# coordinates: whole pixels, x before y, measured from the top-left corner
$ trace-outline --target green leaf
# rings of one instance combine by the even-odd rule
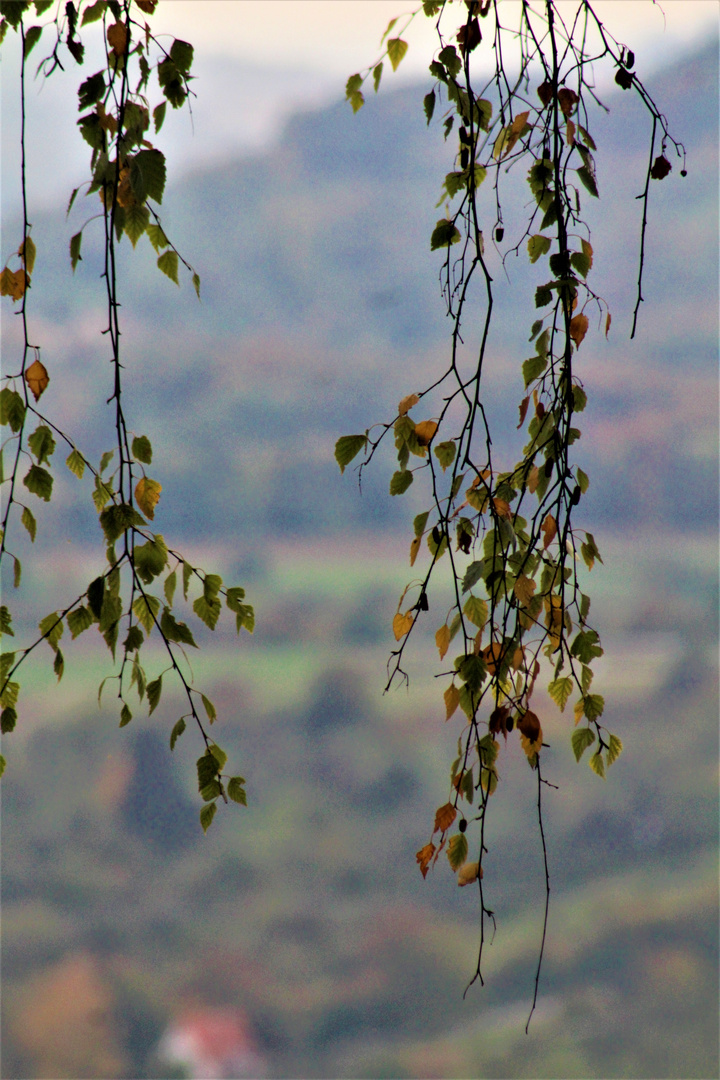
[[[10,426],[11,430],[16,434],[21,429],[24,421],[25,413],[25,404],[20,394],[6,386],[0,392],[0,424]]]
[[[477,693],[480,689],[487,676],[487,670],[485,662],[480,656],[471,655],[469,656],[461,655],[455,659],[455,666],[460,679],[464,682],[471,693]]]
[[[74,272],[79,261],[82,261],[81,251],[82,235],[82,230],[71,237],[70,244],[70,254],[72,271]]]
[[[586,533],[586,541],[581,544],[581,554],[589,570],[593,569],[595,558],[602,563],[603,562],[592,534]]]
[[[85,466],[85,461],[82,455],[74,448],[66,459],[66,465],[71,472],[79,478],[83,477]]]
[[[130,652],[139,649],[142,645],[144,641],[143,633],[137,625],[134,625],[129,628],[125,641],[123,642],[123,646],[126,652]]]
[[[152,460],[152,447],[149,439],[145,436],[133,437],[132,444],[132,453],[134,458],[138,461],[144,464],[151,464]]]
[[[126,530],[133,527],[143,527],[146,523],[136,509],[130,505],[122,503],[118,505],[114,504],[110,506],[100,514],[100,523],[108,544],[112,544],[123,535]]]
[[[130,166],[130,182],[133,193],[140,204],[144,203],[147,197],[161,204],[166,180],[166,169],[165,156],[158,149],[144,149],[136,154],[132,159]],[[149,211],[147,215],[149,223]]]
[[[548,692],[552,700],[557,704],[561,711],[563,711],[572,692],[572,679],[568,676],[554,679],[548,686]]]
[[[199,275],[195,272],[193,272],[192,279],[192,283],[197,295],[198,299],[200,299],[200,294],[201,280]]]
[[[606,750],[605,760],[608,767],[616,761],[623,749],[623,744],[619,737],[611,734],[609,736],[609,744]]]
[[[196,614],[211,630],[215,629],[221,610],[221,604],[219,600],[215,599],[209,602],[202,596],[195,600],[193,605],[193,609]]]
[[[210,802],[203,806],[200,812],[200,822],[204,832],[206,833],[212,822],[217,809],[215,802]]]
[[[188,588],[193,569],[189,563],[183,562],[182,574],[183,576],[183,590],[184,598],[187,599]]]
[[[164,585],[164,592],[169,606],[172,606],[177,583],[177,577],[176,572],[174,569],[166,579]]]
[[[335,446],[335,458],[340,468],[342,474],[345,468],[357,455],[360,451],[365,449],[368,440],[366,435],[350,435],[339,438]]]
[[[83,605],[67,614],[67,624],[73,640],[76,638],[93,624],[94,620],[91,610],[87,607]]]
[[[193,60],[194,49],[191,43],[179,39],[175,39],[170,50],[170,58],[182,74],[188,76]]]
[[[92,581],[87,590],[88,602],[91,611],[95,619],[99,620],[102,612],[103,602],[105,591],[105,580],[104,576],[100,576]]]
[[[440,52],[438,56],[439,61],[453,77],[458,75],[462,67],[462,62],[454,46],[448,44]]]
[[[160,622],[160,627],[162,632],[168,641],[187,645],[197,648],[190,629],[183,623],[177,622],[171,613],[168,607],[164,607]]]
[[[21,581],[22,568],[20,560],[15,556],[11,556],[14,561],[14,588],[19,588]]]
[[[447,854],[450,865],[453,870],[457,871],[462,864],[467,861],[468,847],[468,843],[466,835],[461,832],[450,837],[448,844]]]
[[[228,783],[227,793],[230,799],[237,803],[247,806],[247,798],[245,790],[243,786],[245,782],[242,777],[231,777]]]
[[[589,728],[583,727],[575,730],[572,735],[571,740],[572,748],[577,762],[579,762],[584,752],[596,739],[595,732]]]
[[[434,446],[434,452],[444,472],[453,462],[456,455],[456,445],[454,441],[449,440],[440,443]]]
[[[161,605],[160,601],[157,597],[147,594],[142,594],[133,602],[132,609],[138,620],[149,636],[150,634]]]
[[[53,481],[52,475],[45,469],[33,464],[27,474],[23,479],[23,483],[29,491],[45,501],[50,501],[52,493]]]
[[[571,264],[580,275],[585,279],[591,266],[591,260],[584,252],[575,252],[570,257]]]
[[[218,779],[211,779],[200,791],[201,798],[206,802],[216,799],[222,792],[222,787]]]
[[[452,221],[445,219],[440,219],[437,223],[435,228],[431,236],[431,251],[444,247],[447,247],[460,241],[461,237],[460,233]]]
[[[572,387],[573,403],[573,410],[576,412],[581,412],[585,409],[587,402],[587,396],[583,388],[576,384]]]
[[[383,62],[378,63],[373,70],[373,78],[374,90],[377,94],[380,84],[383,71]]]
[[[0,654],[0,685],[4,682],[14,664],[15,652],[4,652]],[[6,631],[5,622],[9,623],[10,615],[7,608],[4,605],[0,610],[0,633]],[[12,637],[14,635],[10,632]]]
[[[546,357],[537,355],[524,361],[522,366],[522,370],[525,388],[526,388],[545,371],[547,365],[547,361]]]
[[[11,733],[15,728],[17,720],[17,711],[12,707],[8,706],[1,711],[0,718],[0,731],[3,734]]]
[[[183,734],[186,729],[185,718],[180,718],[173,727],[170,738],[170,746],[171,752],[174,748],[178,738]]]
[[[539,258],[550,250],[551,244],[551,238],[538,234],[529,237],[527,245],[531,263],[535,263]]]
[[[82,16],[81,27],[101,19],[107,7],[107,0],[97,0],[97,2],[86,8]]]
[[[36,535],[37,527],[35,519],[30,510],[26,507],[24,507],[21,516],[21,522],[29,534],[32,542],[34,542]]]
[[[434,112],[436,99],[435,90],[433,89],[423,98],[423,105],[427,123],[429,125],[432,119]]]
[[[408,43],[400,38],[393,38],[388,40],[387,46],[388,57],[395,73],[398,67],[408,50]]]
[[[605,779],[605,767],[600,748],[589,758],[589,767],[600,777]]]
[[[139,699],[142,701],[145,693],[146,685],[146,678],[144,670],[140,664],[136,656],[133,661],[130,684],[136,684]]]
[[[56,612],[52,612],[43,618],[39,624],[39,629],[41,634],[47,641],[53,650],[56,650],[64,631],[64,624],[60,615]]]
[[[168,246],[169,242],[163,230],[159,225],[150,223],[147,227],[146,231],[151,243],[156,251],[161,251],[163,248]]]
[[[486,565],[485,560],[473,561],[467,568],[462,583],[462,592],[465,593],[475,585],[480,578],[484,576]]]
[[[209,753],[211,753],[217,763],[219,773],[221,771],[227,762],[228,758],[226,752],[216,744],[212,743],[209,747]]]
[[[208,719],[211,724],[216,720],[217,716],[215,708],[213,704],[205,695],[201,693],[201,697]]]
[[[59,682],[62,677],[64,670],[64,658],[60,649],[57,648],[53,665],[53,670]]]
[[[464,606],[463,611],[467,618],[477,627],[481,628],[486,624],[488,615],[488,607],[485,601],[471,594],[468,598]]]
[[[35,25],[30,27],[29,27],[25,34],[24,51],[24,57],[26,58],[30,53],[39,40],[42,34],[43,27],[39,25]]]
[[[164,121],[166,112],[166,102],[164,101],[153,109],[153,120],[156,134],[160,131]]]
[[[6,765],[6,761],[4,757],[5,756],[0,755],[0,777],[2,776],[5,770]]]
[[[125,207],[124,230],[131,242],[133,247],[135,247],[139,239],[145,232],[149,223],[150,217],[148,209],[142,205],[135,204]]]
[[[15,707],[18,699],[20,688],[20,683],[13,681],[9,681],[4,687],[0,696],[0,707]]]
[[[216,778],[219,771],[217,760],[208,750],[197,760],[198,790],[201,792],[206,785]]]
[[[538,286],[535,293],[535,307],[538,308],[545,306],[552,302],[552,289],[549,285]]]
[[[402,494],[410,487],[413,482],[413,473],[406,469],[400,471],[396,471],[391,478],[389,491],[391,496]]]
[[[430,511],[426,511],[416,516],[413,524],[415,537],[420,539],[425,529]]]
[[[571,654],[576,657],[584,664],[588,664],[592,662],[593,658],[603,655],[603,650],[599,643],[599,636],[596,631],[590,629],[579,631],[571,646]]]
[[[149,707],[149,715],[151,715],[159,703],[162,689],[162,675],[155,680],[147,684],[146,691]]]
[[[599,196],[597,185],[594,176],[586,164],[576,170],[578,176],[581,182],[591,195],[598,198]],[[597,774],[604,775],[604,772]],[[602,765],[602,758],[600,762]]]
[[[165,252],[158,258],[157,262],[158,268],[179,286],[178,271],[178,256],[175,251],[170,250]]]
[[[132,713],[126,703],[123,703],[121,711],[120,720],[119,725],[121,728],[129,724],[132,719]]]
[[[102,474],[112,460],[114,456],[114,450],[110,450],[103,453],[101,457],[99,468],[99,472]]]
[[[578,467],[577,470],[577,479],[578,485],[583,493],[587,492],[589,485],[589,479],[582,469]]]
[[[602,714],[604,710],[604,697],[599,694],[587,694],[583,696],[583,711],[588,720],[592,721],[598,719]]]
[[[141,580],[146,584],[151,583],[154,578],[160,575],[167,565],[168,557],[167,547],[161,534],[157,534],[144,545],[135,545],[133,560],[134,567]]]

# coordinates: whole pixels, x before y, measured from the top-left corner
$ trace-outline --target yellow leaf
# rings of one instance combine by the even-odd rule
[[[575,703],[574,708],[575,725],[576,727],[584,715],[584,701],[582,697]]]
[[[552,515],[548,513],[542,524],[541,529],[544,535],[544,549],[547,549],[550,544],[554,539],[557,534],[557,525],[555,520]]]
[[[587,316],[581,313],[573,317],[570,322],[569,331],[569,335],[574,342],[578,349],[586,334],[589,326],[589,321]]]
[[[36,255],[36,247],[32,238],[28,235],[18,249],[18,254],[22,259],[28,274],[32,274]]]
[[[460,696],[458,689],[453,682],[446,690],[443,695],[446,709],[446,721],[449,720],[456,710],[459,704]]]
[[[511,663],[514,670],[517,671],[524,665],[524,650],[522,646],[518,646],[513,654]]]
[[[420,399],[416,392],[407,396],[401,400],[398,406],[398,412],[399,416],[405,416],[412,407],[419,402]]]
[[[508,502],[504,499],[497,497],[493,498],[493,506],[498,516],[503,518],[510,519],[512,516],[511,508]]]
[[[403,614],[397,612],[394,617],[392,627],[395,638],[398,642],[409,632],[413,624],[413,617],[410,611]]]
[[[448,802],[436,811],[435,822],[433,832],[439,831],[443,833],[447,831],[453,823],[456,817],[457,812],[454,806]]]
[[[536,491],[540,478],[538,466],[533,466],[528,474],[527,483],[528,490],[532,493]]]
[[[107,40],[116,58],[119,57],[125,53],[127,45],[128,33],[126,26],[121,22],[117,22],[110,26],[107,32]]]
[[[429,864],[435,851],[435,847],[433,843],[428,843],[416,853],[416,860],[420,867],[423,877],[426,877]]]
[[[418,441],[421,446],[428,446],[436,431],[438,426],[436,422],[431,420],[426,420],[415,425],[415,433]]]
[[[46,388],[49,382],[49,376],[46,369],[39,359],[36,359],[26,370],[24,374],[25,379],[29,388],[33,394],[37,402]]]
[[[142,477],[138,483],[135,490],[135,496],[138,506],[144,515],[153,521],[155,508],[159,500],[162,487],[160,483],[148,477]]]
[[[411,541],[410,554],[410,565],[413,566],[420,548],[422,540],[422,537],[416,537]]]
[[[435,635],[435,641],[439,651],[441,661],[447,653],[451,639],[450,630],[447,624],[445,624],[440,628],[438,629]]]
[[[563,622],[563,617],[562,600],[560,596],[553,594],[549,597],[544,597],[544,603],[546,611],[545,623],[550,633],[550,638],[552,645],[556,650],[560,644],[560,638]]]
[[[478,862],[466,862],[459,868],[457,878],[458,882],[458,886],[465,886],[474,883],[479,877],[482,878],[483,872]]]
[[[29,278],[26,274],[24,269],[20,269],[14,272],[5,266],[0,277],[0,295],[9,295],[15,301],[20,300],[25,292]]]
[[[514,594],[522,604],[527,605],[532,598],[537,587],[537,583],[522,573],[517,579],[514,586]]]

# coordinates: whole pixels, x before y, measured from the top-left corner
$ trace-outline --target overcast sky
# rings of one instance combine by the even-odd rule
[[[166,33],[191,41],[196,48],[194,120],[185,112],[169,115],[162,137],[172,176],[267,146],[277,138],[288,115],[298,109],[311,108],[341,98],[347,76],[373,63],[379,55],[380,39],[390,18],[400,15],[394,34],[402,28],[415,3],[403,4],[403,0],[161,0],[151,23],[156,34]],[[31,199],[35,206],[64,202],[70,190],[81,181],[87,168],[86,149],[75,129],[75,97],[79,75],[71,66],[65,74],[56,71],[49,85],[30,83],[28,116]],[[617,39],[633,47],[643,76],[717,33],[720,13],[719,0],[665,0],[661,6],[650,0],[599,0],[594,7]],[[19,126],[16,104],[18,61],[17,38],[10,32],[3,47],[2,80],[3,207],[5,215],[16,206]],[[437,42],[433,21],[419,14],[406,33],[410,48],[397,75],[385,74],[384,88],[424,77]],[[503,0],[501,10],[509,26],[517,23],[518,0]],[[100,67],[100,55],[89,52],[84,65],[83,77]],[[33,52],[31,71],[47,49],[44,38]],[[567,0],[559,5],[568,12],[576,10],[577,0]],[[88,44],[96,27],[90,26],[85,35]],[[612,78],[611,66],[604,77]]]

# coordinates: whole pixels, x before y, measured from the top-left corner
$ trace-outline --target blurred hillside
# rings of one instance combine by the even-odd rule
[[[18,730],[3,743],[9,766],[3,780],[3,1077],[170,1077],[156,1056],[161,1032],[186,1006],[241,1006],[271,1075],[319,1077],[713,1077],[718,1075],[717,392],[717,50],[712,46],[661,75],[650,88],[688,149],[688,178],[673,174],[652,189],[647,278],[639,336],[629,342],[642,184],[647,157],[632,97],[618,92],[593,122],[602,199],[592,210],[596,287],[614,312],[610,340],[589,333],[580,357],[590,401],[581,426],[591,488],[583,505],[606,562],[592,573],[593,610],[608,650],[596,676],[626,750],[605,784],[571,756],[567,719],[540,697],[554,754],[546,823],[553,894],[539,1008],[525,1037],[542,918],[543,882],[533,797],[523,754],[511,738],[503,749],[486,882],[498,922],[484,986],[461,996],[476,963],[476,903],[440,863],[423,883],[413,854],[427,840],[432,812],[447,796],[447,771],[460,720],[444,725],[433,680],[431,636],[419,640],[410,666],[411,692],[381,697],[392,615],[407,577],[408,526],[421,502],[388,498],[388,462],[380,460],[358,490],[352,471],[341,478],[332,456],[335,438],[385,418],[445,360],[447,331],[429,238],[453,148],[421,115],[422,88],[378,95],[354,118],[346,105],[292,118],[277,148],[229,167],[202,170],[167,192],[163,223],[202,275],[202,304],[158,274],[150,250],[123,254],[129,413],[134,430],[154,437],[153,472],[165,485],[156,525],[174,545],[248,587],[260,624],[253,638],[206,634],[195,675],[219,706],[218,739],[247,778],[250,806],[221,812],[207,837],[200,833],[193,779],[197,742],[188,731],[170,756],[166,741],[180,704],[169,692],[154,715],[119,732],[111,704],[98,715],[93,702],[108,659],[86,635],[67,653],[67,673],[58,690],[46,655],[35,664]],[[39,253],[31,300],[51,382],[42,404],[90,452],[100,453],[111,441],[97,419],[108,388],[76,381],[102,349],[103,304],[97,244],[89,228],[77,274],[70,280],[65,250],[88,210],[78,207],[71,220],[37,215],[33,231]],[[24,587],[45,609],[86,581],[98,524],[86,490],[62,476],[35,545],[40,565],[25,560]],[[528,326],[516,313],[534,285],[523,256],[503,263],[492,253],[498,313],[488,384],[499,452],[512,445]],[[76,539],[58,551],[53,530],[71,525]],[[10,356],[17,329],[5,319],[4,350]],[[521,226],[506,213],[506,250]],[[525,179],[508,175],[508,203]]]

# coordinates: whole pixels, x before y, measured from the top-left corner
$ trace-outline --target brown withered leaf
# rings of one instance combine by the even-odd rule
[[[541,733],[541,726],[538,716],[533,712],[528,710],[517,721],[516,725],[519,731],[531,742],[536,742]]]
[[[439,650],[440,660],[442,660],[446,654],[448,650],[451,638],[450,637],[450,630],[447,624],[445,624],[437,630],[435,636],[435,642]]]
[[[482,656],[485,661],[488,672],[493,676],[496,672],[497,666],[501,661],[504,654],[503,644],[495,640],[482,651]]]
[[[574,145],[576,128],[575,124],[572,120],[568,119],[566,129],[566,141],[568,146]]]
[[[121,207],[130,207],[135,205],[137,201],[131,187],[129,167],[125,166],[120,171],[117,192],[117,201]]]
[[[152,521],[154,517],[155,508],[160,498],[162,486],[159,482],[144,476],[139,481],[135,489],[135,498],[139,507],[143,514]]]
[[[30,279],[22,268],[14,272],[5,266],[0,277],[0,295],[8,295],[15,301],[20,300],[24,294]]]
[[[562,87],[558,92],[558,102],[562,111],[566,118],[570,117],[578,102],[578,95],[572,90],[566,87]]]
[[[422,421],[415,425],[415,432],[418,442],[422,446],[427,446],[430,442],[437,430],[438,424],[434,421],[430,420]]]
[[[116,22],[108,28],[107,35],[107,40],[110,47],[116,58],[118,58],[126,52],[128,37],[128,31],[125,25],[121,22]]]
[[[429,865],[435,851],[435,845],[431,842],[427,844],[416,853],[416,860],[418,863],[424,878],[426,877]]]
[[[518,600],[523,604],[526,605],[530,602],[537,588],[537,583],[522,572],[515,582],[513,591]]]
[[[552,83],[547,80],[537,87],[537,93],[544,107],[546,107],[553,97],[553,92]]]
[[[520,735],[520,739],[521,745],[529,761],[532,763],[535,755],[541,750],[543,737],[541,728],[540,727],[538,738],[534,741],[530,739],[521,732]]]
[[[514,670],[517,671],[524,666],[525,657],[523,646],[518,646],[514,651],[511,663]]]
[[[670,173],[672,166],[670,162],[666,159],[664,155],[660,155],[654,161],[650,171],[651,178],[658,180],[662,179]]]
[[[605,335],[607,339],[609,331],[611,325],[612,317],[610,311],[608,311],[606,316],[605,327]]]
[[[538,467],[534,465],[528,473],[527,484],[528,490],[533,494],[536,490],[539,482],[540,476]]]
[[[397,612],[393,619],[392,629],[396,640],[399,641],[409,632],[413,624],[413,617],[410,611],[403,614]]]
[[[446,709],[446,721],[449,720],[456,710],[459,704],[460,696],[458,689],[453,682],[446,690],[443,696]]]
[[[518,431],[522,426],[526,416],[529,404],[530,399],[528,394],[523,400],[519,406],[519,422],[517,426]]]
[[[509,520],[512,516],[512,511],[508,502],[504,499],[496,496],[492,501],[495,510],[498,516]]]
[[[581,313],[576,315],[571,319],[569,329],[569,334],[578,349],[586,334],[589,326],[588,316]]]
[[[478,862],[467,862],[462,864],[458,871],[457,878],[458,886],[465,886],[474,883],[479,877],[482,878],[483,872]]]
[[[553,516],[548,512],[542,524],[541,529],[544,535],[544,549],[547,549],[550,544],[554,539],[557,534],[557,524]]]
[[[493,710],[489,718],[489,732],[493,734],[502,734],[507,740],[507,721],[510,714],[510,706],[502,706]]]
[[[411,543],[410,550],[410,565],[413,566],[416,560],[419,551],[421,546],[422,537],[414,537]]]
[[[153,14],[154,11],[157,5],[158,0],[136,0],[137,5],[145,14]]]
[[[442,833],[446,832],[452,825],[457,815],[457,812],[454,806],[448,802],[439,808],[436,812],[433,833],[440,831]]]
[[[418,394],[414,393],[407,396],[401,400],[398,406],[398,414],[402,416],[406,415],[411,408],[418,403],[420,399]]]
[[[477,17],[468,24],[461,26],[457,33],[457,40],[462,53],[471,52],[480,44],[482,37]]]
[[[37,402],[49,383],[49,376],[47,370],[37,357],[32,364],[27,368],[24,374],[24,378],[36,401]]]

